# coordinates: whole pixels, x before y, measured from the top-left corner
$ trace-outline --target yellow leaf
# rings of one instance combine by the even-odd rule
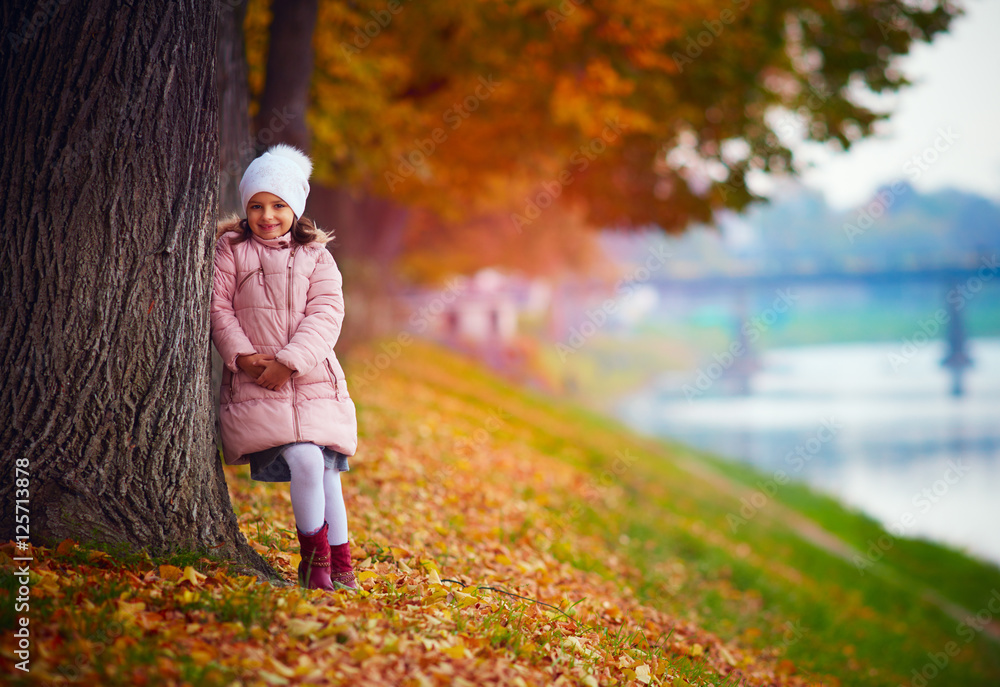
[[[323,628],[323,623],[313,620],[296,618],[292,618],[286,623],[286,628],[289,635],[297,637],[303,637],[315,633]]]
[[[704,649],[701,645],[696,643],[690,647],[689,655],[697,657],[704,654]]]
[[[442,582],[437,570],[433,568],[429,568],[428,577],[431,583],[440,585]]]
[[[500,554],[496,556],[496,561],[504,565],[511,565],[512,563],[510,558],[504,554]]]
[[[635,667],[636,679],[644,684],[649,684],[651,680],[649,665],[643,664]]]
[[[574,636],[570,636],[563,639],[562,646],[576,651],[579,653],[589,657],[593,655],[594,652],[581,641],[579,637]]]
[[[408,550],[404,548],[400,547],[390,547],[391,554],[397,559],[404,558],[412,556],[412,553]]]
[[[391,632],[387,632],[382,638],[382,646],[380,651],[383,653],[399,653],[399,637]]]
[[[410,573],[414,571],[402,560],[397,560],[396,563],[398,568],[406,573]]]
[[[116,616],[119,620],[128,620],[134,617],[138,613],[146,609],[146,605],[144,602],[130,603],[119,600]]]
[[[272,657],[270,660],[271,667],[279,674],[283,677],[288,678],[296,677],[293,669],[285,665]]]
[[[456,645],[441,649],[441,652],[455,659],[460,659],[465,657],[465,646],[461,643],[456,644]]]
[[[376,653],[376,649],[369,643],[362,643],[355,647],[351,654],[351,658],[356,661],[363,661]]]
[[[356,578],[358,581],[362,581],[373,578],[377,579],[379,577],[376,573],[369,570],[366,570],[356,574]]]
[[[191,582],[195,586],[199,586],[202,580],[206,579],[207,576],[197,571],[191,566],[186,566],[183,572],[183,578]]]
[[[440,600],[445,598],[448,594],[448,590],[443,588],[438,588],[426,597],[426,603],[432,604]]]
[[[164,564],[159,566],[159,575],[164,579],[170,581],[178,581],[184,577],[184,573],[181,569],[171,565]]]
[[[453,591],[456,602],[460,608],[464,608],[477,602],[477,598],[469,594],[458,591]]]
[[[315,616],[319,611],[318,607],[312,604],[304,602],[300,602],[295,608],[293,612],[295,615],[304,616]]]
[[[720,656],[730,665],[735,667],[737,665],[737,661],[730,651],[724,646],[720,644],[719,649]]]

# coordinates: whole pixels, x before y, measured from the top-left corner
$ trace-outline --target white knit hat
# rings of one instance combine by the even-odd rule
[[[288,204],[297,218],[302,218],[310,188],[308,180],[312,170],[312,161],[303,151],[286,144],[276,144],[249,164],[242,178],[239,188],[244,212],[252,196],[259,192],[268,192],[278,196]]]

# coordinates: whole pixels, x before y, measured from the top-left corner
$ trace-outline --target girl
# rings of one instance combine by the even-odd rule
[[[354,455],[357,447],[356,411],[346,386],[344,372],[333,351],[345,316],[341,274],[325,244],[331,237],[302,216],[309,191],[310,159],[296,148],[279,143],[249,164],[240,184],[241,201],[248,217],[220,222],[217,238],[211,316],[212,339],[224,362],[219,415],[225,463],[233,465],[249,464],[255,481],[290,481],[291,500],[302,557],[298,570],[300,585],[320,589],[357,588],[349,549],[346,510],[340,483],[340,472],[349,470],[347,456]]]

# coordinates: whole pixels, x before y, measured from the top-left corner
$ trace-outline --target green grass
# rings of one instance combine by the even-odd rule
[[[854,564],[858,575],[881,574],[895,575],[927,586],[951,601],[974,611],[978,610],[997,585],[1000,572],[995,565],[967,555],[945,545],[920,539],[893,536],[875,520],[863,513],[847,508],[831,497],[812,489],[804,483],[793,482],[780,486],[774,495],[774,501],[806,515],[863,553],[862,564]],[[701,459],[712,464],[714,468],[752,489],[760,481],[771,477],[748,466],[701,453]]]
[[[683,468],[684,460],[708,465],[734,484],[752,485],[761,475],[681,446],[639,437],[614,420],[544,395],[513,388],[475,364],[420,341],[395,363],[415,382],[462,404],[454,412],[482,419],[498,406],[506,413],[504,422],[491,436],[496,447],[522,442],[589,473],[594,497],[567,503],[557,495],[544,495],[567,528],[604,540],[608,550],[627,560],[634,573],[619,582],[630,585],[642,601],[748,646],[785,655],[807,673],[836,675],[847,685],[908,685],[912,673],[953,640],[962,648],[935,684],[992,685],[1000,681],[1000,645],[977,631],[966,643],[956,620],[922,597],[928,587],[973,612],[982,609],[1000,583],[1000,570],[932,543],[899,540],[879,563],[880,573],[860,575],[856,566],[806,541],[786,522],[788,509],[810,518],[857,548],[866,548],[866,540],[886,534],[877,523],[799,485],[788,485],[745,526],[733,532],[727,517],[740,511],[739,495]],[[600,554],[586,554],[573,565],[610,576]],[[615,456],[629,456],[630,465],[615,471]],[[569,555],[555,540],[551,549],[556,557]],[[613,509],[601,504],[613,492],[616,499]],[[525,484],[524,498],[542,497]]]
[[[961,651],[929,685],[1000,685],[1000,645],[982,632],[962,632],[959,622],[924,597],[927,588],[974,613],[985,608],[1000,584],[1000,569],[929,542],[897,539],[874,568],[862,576],[855,565],[808,542],[793,528],[790,514],[808,518],[859,550],[885,533],[877,522],[799,484],[783,485],[768,505],[734,531],[730,516],[740,510],[740,499],[763,477],[759,472],[680,445],[641,437],[614,420],[561,400],[515,388],[473,363],[424,342],[416,342],[385,373],[403,377],[411,394],[383,408],[366,408],[363,394],[355,394],[363,434],[376,413],[448,415],[437,430],[407,444],[453,456],[458,428],[479,427],[495,412],[504,418],[486,438],[494,451],[519,451],[528,447],[578,469],[584,476],[583,494],[527,483],[516,486],[519,498],[542,504],[550,513],[536,516],[553,534],[539,535],[531,520],[500,528],[499,540],[508,542],[539,541],[557,558],[631,588],[639,600],[761,654],[788,657],[803,673],[829,685],[824,676],[836,676],[842,685],[883,686],[910,685],[912,676],[953,641]],[[94,567],[87,575],[71,570],[60,577],[60,595],[32,598],[32,614],[41,624],[57,617],[62,639],[79,638],[101,645],[122,653],[119,672],[97,665],[101,684],[136,684],[132,671],[149,675],[164,661],[187,683],[201,685],[231,684],[246,675],[237,667],[199,661],[147,637],[141,627],[115,615],[115,599],[138,599],[130,583],[101,579],[102,549],[82,545],[67,551],[61,561]],[[151,610],[178,610],[185,624],[234,623],[256,639],[280,626],[283,613],[279,601],[290,592],[255,584],[237,593],[223,588],[195,589],[186,584],[157,587],[157,596],[144,596]],[[520,631],[528,606],[505,595],[496,611],[483,615],[452,605],[457,627],[470,630],[524,665],[544,660],[545,646],[564,640],[557,625],[540,635]],[[613,650],[662,657],[662,638],[603,628],[603,645]],[[700,661],[670,654],[670,672],[690,684],[737,687],[739,678],[720,679]],[[148,570],[159,564],[199,567],[200,552],[183,552],[155,559],[117,549],[103,549],[116,563]],[[393,550],[375,542],[365,543],[372,560],[392,562]],[[406,590],[391,584],[384,613],[392,615],[391,601],[408,599]],[[16,586],[12,575],[0,575],[0,594],[10,599]],[[63,655],[53,670],[68,678],[74,667]],[[261,525],[258,536],[290,536],[289,531]],[[559,666],[586,665],[587,657],[568,654]],[[444,551],[436,559],[443,569],[460,553]],[[377,497],[379,484],[361,482],[358,490]],[[618,578],[612,555],[625,562],[627,572]],[[98,610],[80,612],[84,599]]]
[[[212,563],[221,560],[215,553],[206,548],[197,549],[179,548],[173,552],[152,556],[144,549],[136,550],[127,543],[102,542],[92,538],[71,548],[64,556],[66,560],[82,564],[93,563],[95,552],[102,552],[120,564],[133,567],[147,565],[172,565],[182,569],[189,565],[200,571],[208,568]]]

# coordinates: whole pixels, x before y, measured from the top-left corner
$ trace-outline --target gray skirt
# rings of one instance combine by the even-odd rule
[[[291,482],[290,468],[283,454],[284,449],[294,444],[289,443],[247,455],[250,461],[251,475],[252,480],[267,482]],[[349,471],[348,456],[327,447],[322,447],[326,469],[334,469],[342,472]]]

